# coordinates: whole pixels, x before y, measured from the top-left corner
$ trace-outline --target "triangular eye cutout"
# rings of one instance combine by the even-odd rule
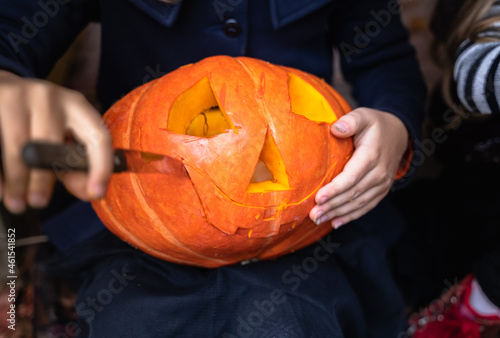
[[[248,186],[247,191],[249,193],[262,193],[271,191],[286,190],[290,189],[288,177],[284,163],[275,141],[270,132],[268,130],[260,157],[253,175]]]
[[[224,133],[227,129],[234,129],[234,126],[230,119],[220,106],[213,92],[208,78],[205,77],[198,83],[181,94],[173,104],[168,116],[167,127],[168,131],[178,134],[189,135],[208,138]]]
[[[292,113],[301,115],[310,120],[318,122],[332,123],[337,120],[336,115],[328,102],[322,94],[318,92],[315,88],[295,74],[289,73],[289,92],[291,103]]]
[[[259,160],[256,166],[253,174],[251,178],[250,183],[258,183],[268,181],[274,181],[274,179],[273,175],[267,166],[260,157]]]

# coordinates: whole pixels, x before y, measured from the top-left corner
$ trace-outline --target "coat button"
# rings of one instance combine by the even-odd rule
[[[230,37],[236,37],[240,35],[242,30],[241,26],[236,19],[227,19],[224,24],[223,29],[226,35]]]

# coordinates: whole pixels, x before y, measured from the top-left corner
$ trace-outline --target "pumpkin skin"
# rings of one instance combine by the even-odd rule
[[[317,226],[307,216],[313,206],[316,192],[340,173],[353,151],[352,139],[336,139],[330,132],[331,124],[351,109],[345,100],[324,81],[308,73],[246,57],[215,56],[183,67],[133,90],[110,108],[104,116],[115,147],[169,155],[181,159],[185,168],[174,175],[155,173],[120,173],[112,175],[105,197],[92,203],[102,222],[118,237],[152,256],[176,263],[213,268],[251,259],[271,259],[307,246],[327,234],[332,228],[328,221]],[[255,182],[254,175],[258,163],[264,163],[269,176],[262,182]]]

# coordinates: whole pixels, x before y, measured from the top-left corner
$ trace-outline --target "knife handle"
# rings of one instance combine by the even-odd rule
[[[40,169],[63,171],[80,171],[87,172],[89,168],[89,164],[87,152],[84,145],[71,143],[63,143],[29,142],[23,147],[22,154],[23,160],[28,167]],[[113,172],[121,172],[126,170],[127,166],[127,160],[122,150],[116,150],[113,155]]]

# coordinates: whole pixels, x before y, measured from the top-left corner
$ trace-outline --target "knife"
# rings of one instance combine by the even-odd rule
[[[60,171],[88,171],[89,165],[87,151],[84,146],[80,144],[66,143],[61,144],[38,142],[29,142],[23,147],[22,154],[23,160],[27,166],[33,168]],[[115,149],[113,155],[113,173],[125,172],[148,173],[165,173],[169,174],[180,173],[185,173],[184,164],[180,159],[169,156],[135,150],[119,149]]]

